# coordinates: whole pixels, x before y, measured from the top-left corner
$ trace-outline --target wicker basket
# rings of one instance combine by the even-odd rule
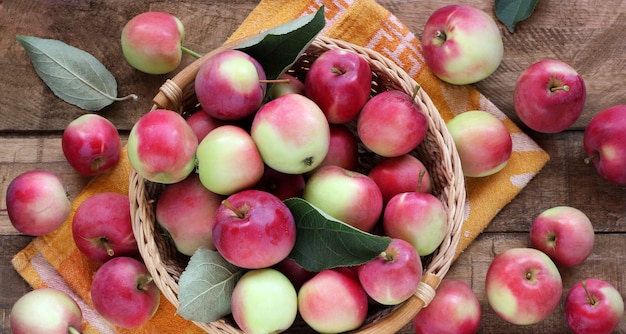
[[[429,130],[424,140],[412,154],[418,157],[428,169],[433,181],[433,194],[440,198],[447,209],[448,230],[446,238],[435,253],[423,259],[424,269],[423,279],[413,297],[398,306],[377,308],[372,311],[365,325],[354,332],[361,333],[394,333],[405,325],[426,305],[431,301],[441,280],[448,271],[453,259],[460,236],[465,198],[465,186],[458,155],[444,122],[429,97],[420,89],[415,100],[427,115]],[[178,280],[189,259],[178,253],[171,241],[155,223],[154,205],[164,186],[144,179],[132,170],[130,177],[130,193],[133,227],[141,255],[157,285],[167,299],[178,309]],[[291,70],[297,77],[303,78],[311,62],[323,52],[332,49],[347,49],[362,55],[369,63],[373,73],[372,94],[392,89],[400,89],[412,95],[417,83],[394,63],[376,52],[342,41],[321,36],[316,38],[306,51],[298,60]],[[167,80],[154,100],[153,109],[162,108],[178,111],[185,116],[197,110],[197,102],[193,90],[193,82],[200,67],[208,57],[236,44],[232,43],[210,52],[186,67],[171,80]],[[195,323],[208,333],[242,333],[229,317],[212,323]],[[360,168],[366,172],[375,162],[375,154],[360,156]]]

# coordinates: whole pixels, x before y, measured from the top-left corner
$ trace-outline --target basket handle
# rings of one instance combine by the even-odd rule
[[[166,80],[153,100],[154,105],[153,109],[172,109],[175,107],[180,105],[183,93],[182,88],[186,87],[194,81],[197,73],[206,60],[216,54],[225,50],[234,48],[240,44],[254,37],[256,37],[253,35],[228,42],[200,57],[184,68],[171,79]]]

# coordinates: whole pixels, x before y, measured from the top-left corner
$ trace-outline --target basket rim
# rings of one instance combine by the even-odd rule
[[[444,203],[447,209],[448,230],[443,242],[433,254],[428,265],[424,270],[422,279],[415,294],[406,301],[395,307],[390,307],[391,311],[354,331],[356,333],[368,333],[395,332],[405,325],[424,307],[435,297],[437,287],[449,270],[454,258],[461,235],[466,197],[465,183],[457,150],[443,120],[433,102],[421,86],[397,64],[377,51],[356,45],[351,42],[319,35],[312,42],[308,48],[314,47],[326,50],[333,49],[347,49],[363,56],[373,65],[383,70],[399,83],[402,89],[407,92],[412,92],[419,86],[415,99],[427,116],[429,123],[429,135],[434,135],[442,150],[443,163],[447,170],[451,172],[451,179],[447,179],[446,189],[448,193]],[[159,288],[166,298],[178,309],[178,283],[171,277],[171,273],[163,265],[163,260],[151,236],[154,235],[154,213],[137,200],[147,196],[146,181],[131,167],[129,194],[131,201],[131,216],[134,233],[139,245],[140,254]],[[159,109],[179,110],[184,97],[183,89],[193,83],[196,74],[206,59],[219,52],[235,47],[252,36],[225,44],[200,57],[179,72],[172,79],[167,79],[153,99],[152,110]],[[226,324],[223,319],[212,323],[203,323],[193,322],[207,332],[236,333],[242,332]],[[144,222],[143,217],[148,217],[152,224]]]

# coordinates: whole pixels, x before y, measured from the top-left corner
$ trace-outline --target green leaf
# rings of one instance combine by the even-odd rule
[[[294,216],[297,226],[296,243],[289,257],[305,269],[316,272],[326,269],[337,267],[358,265],[372,260],[386,249],[392,240],[388,237],[377,236],[362,231],[335,219],[301,198],[291,198],[284,201]]]
[[[229,263],[216,251],[200,248],[191,257],[187,266],[181,275],[179,282],[179,292],[178,296],[180,304],[177,313],[185,319],[200,322],[213,322],[230,313],[231,307],[231,297],[236,282],[245,271]]]
[[[501,22],[506,25],[509,31],[513,33],[516,24],[530,17],[533,12],[538,0],[495,0],[495,9],[496,15]]]
[[[89,53],[57,40],[18,35],[15,37],[25,49],[38,75],[53,92],[58,97],[69,103],[90,111],[98,111],[114,102],[126,98],[117,98],[117,84],[115,79],[105,66]],[[128,98],[137,98],[132,95]]]
[[[310,44],[317,35],[325,26],[324,6],[322,6],[313,14],[307,15],[270,29],[256,37],[243,43],[235,48],[235,49],[245,52],[257,60],[263,66],[267,79],[276,79],[284,72],[291,67],[302,53]]]

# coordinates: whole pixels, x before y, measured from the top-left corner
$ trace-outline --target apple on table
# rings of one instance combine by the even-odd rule
[[[607,181],[621,185],[626,185],[626,105],[616,105],[607,108],[596,114],[587,125],[583,134],[583,143],[584,149],[587,155],[585,162],[589,163],[593,163],[599,175]]]
[[[618,289],[610,283],[599,279],[590,278],[578,282],[571,287],[565,298],[564,306],[564,310],[568,327],[576,334],[610,334],[616,329],[623,317],[624,313],[624,301]]]
[[[50,288],[40,288],[29,292],[20,297],[12,307],[9,318],[11,333],[16,334],[49,333],[50,334],[77,334],[81,333],[83,322],[83,317],[82,312],[75,300],[66,293],[56,289]]]

